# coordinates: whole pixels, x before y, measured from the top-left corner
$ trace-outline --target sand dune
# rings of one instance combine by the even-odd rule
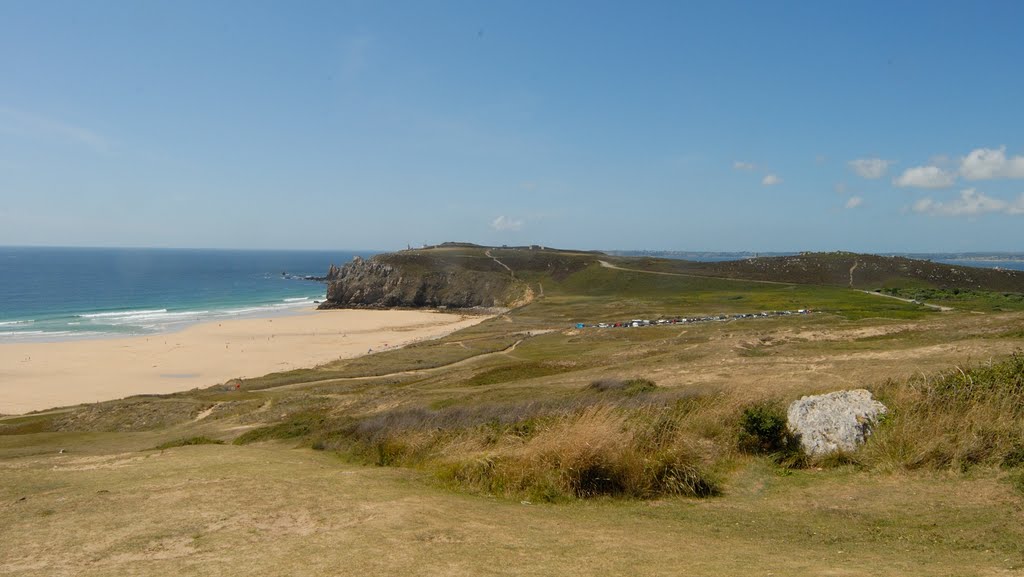
[[[14,414],[60,406],[114,399],[141,393],[167,393],[214,385],[238,377],[253,377],[273,372],[313,366],[342,357],[350,357],[440,336],[480,322],[486,317],[415,311],[332,310],[307,312],[270,318],[240,319],[199,324],[177,332],[128,338],[42,343],[0,343],[0,414]]]

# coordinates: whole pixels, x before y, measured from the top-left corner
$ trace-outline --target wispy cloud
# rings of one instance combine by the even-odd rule
[[[960,173],[966,180],[1017,179],[1024,178],[1024,156],[1014,156],[1007,159],[1005,145],[997,149],[991,149],[981,148],[973,150],[966,156],[961,159],[960,166]]]
[[[955,174],[935,166],[920,166],[907,169],[900,176],[893,180],[894,185],[901,187],[928,188],[932,189],[937,188],[947,188],[954,185],[956,178]]]
[[[873,157],[871,158],[865,158],[855,159],[848,162],[848,166],[858,175],[866,179],[878,179],[884,177],[889,167],[893,162],[889,160]]]
[[[26,111],[3,106],[0,106],[0,132],[4,132],[34,138],[55,138],[84,145],[97,152],[106,153],[109,149],[109,141],[94,131],[72,124]]]
[[[859,196],[851,196],[847,201],[844,206],[845,209],[853,209],[858,207],[863,204],[863,198]]]
[[[937,201],[931,198],[923,198],[914,203],[911,209],[915,212],[935,216],[976,216],[988,213],[1001,213],[1011,215],[1019,215],[1024,214],[1024,194],[1020,195],[1014,202],[988,196],[973,189],[962,190],[958,198],[948,201]]]
[[[491,228],[497,231],[520,231],[524,224],[522,220],[515,219],[502,215],[494,219],[490,224]]]
[[[783,179],[775,174],[768,174],[762,178],[761,185],[768,186],[772,186],[780,184],[783,182]]]
[[[755,169],[756,165],[753,163],[742,161],[733,161],[733,169],[741,171],[750,171]]]

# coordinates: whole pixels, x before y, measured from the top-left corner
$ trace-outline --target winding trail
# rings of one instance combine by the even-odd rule
[[[862,290],[861,292],[882,297],[894,299],[905,302],[924,306],[938,310],[943,312],[947,312],[955,310],[954,308],[946,306],[938,305],[916,301],[912,299],[905,298],[879,292],[870,291],[866,290]]]
[[[487,249],[484,254],[493,260],[499,265],[508,270],[512,278],[515,278],[515,274],[513,270],[505,264],[498,259],[492,255],[490,249]]]
[[[856,269],[859,265],[859,261],[855,260],[853,265],[849,270],[849,288],[853,288],[854,285],[853,274]]]
[[[323,383],[344,381],[355,382],[399,376],[426,375],[436,372],[466,365],[479,360],[499,355],[507,355],[515,351],[516,347],[530,337],[553,331],[549,330],[538,330],[529,332],[528,337],[521,338],[505,348],[500,350],[477,355],[446,364],[422,369],[415,369],[377,375],[350,377],[337,377],[320,379],[265,388],[252,391],[257,393],[296,389]]]

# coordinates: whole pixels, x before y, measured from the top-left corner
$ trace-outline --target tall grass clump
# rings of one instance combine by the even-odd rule
[[[669,409],[664,409],[659,419],[604,403],[586,407],[574,413],[541,421],[534,434],[515,442],[501,444],[488,451],[477,452],[474,458],[466,459],[465,447],[449,453],[448,464],[444,474],[453,481],[493,493],[508,495],[523,495],[542,500],[607,496],[644,499],[663,495],[712,496],[720,493],[719,480],[709,472],[710,459],[701,454],[701,446],[697,439],[688,438]]]
[[[909,469],[924,468],[965,470],[976,465],[986,465],[1014,467],[1024,463],[1024,355],[1019,351],[1007,359],[965,369],[958,368],[930,377],[923,376],[899,382],[890,381],[876,389],[876,396],[889,407],[890,412],[861,452],[867,462],[884,469]]]
[[[333,436],[315,440],[316,448],[337,450],[367,464],[414,467],[429,470],[453,485],[509,497],[524,497],[549,501],[606,496],[643,499],[664,495],[712,496],[720,493],[720,484],[714,472],[721,448],[716,441],[722,417],[706,413],[713,404],[692,395],[645,395],[639,392],[611,396],[584,394],[539,402],[500,403],[433,409],[417,408],[394,409],[368,416],[335,430]]]

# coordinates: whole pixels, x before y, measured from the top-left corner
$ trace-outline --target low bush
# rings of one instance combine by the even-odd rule
[[[743,409],[739,424],[738,446],[742,451],[753,454],[767,454],[776,455],[782,458],[791,458],[794,453],[799,453],[799,439],[789,431],[787,424],[787,416],[782,403],[776,400],[764,400],[748,406]]]
[[[636,378],[627,380],[611,378],[603,378],[591,382],[586,388],[586,390],[597,392],[617,392],[629,395],[651,392],[657,389],[656,385],[652,380],[641,378]]]
[[[224,444],[224,441],[202,436],[195,436],[193,437],[183,438],[166,442],[156,446],[149,450],[163,450],[176,447],[211,444],[220,445]]]

